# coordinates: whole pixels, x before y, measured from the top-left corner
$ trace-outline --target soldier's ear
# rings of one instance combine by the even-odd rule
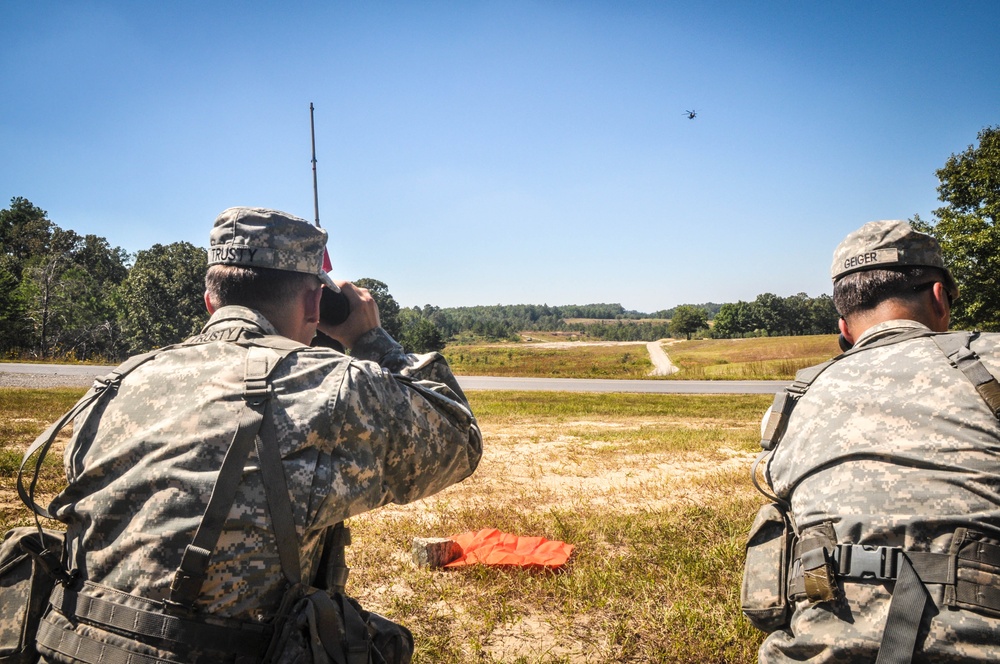
[[[841,334],[838,340],[841,348],[845,351],[851,348],[855,342],[855,338],[849,328],[845,318],[841,317],[838,322],[839,329]]]
[[[314,289],[307,289],[303,295],[305,303],[306,321],[311,324],[320,322],[320,302],[322,294],[322,286]]]
[[[207,311],[211,315],[215,313],[215,308],[212,304],[209,295],[208,290],[204,294],[204,300]]]
[[[935,282],[931,290],[931,308],[934,318],[934,323],[931,327],[934,331],[941,332],[947,331],[950,323],[951,297],[947,290],[947,287],[941,282]]]

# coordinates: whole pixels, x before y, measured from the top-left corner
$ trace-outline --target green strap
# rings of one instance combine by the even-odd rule
[[[929,594],[904,553],[900,557],[899,562],[900,570],[893,590],[881,643],[875,664],[909,664],[912,660],[916,641],[923,615],[930,598]]]
[[[43,620],[39,626],[37,637],[37,644],[72,660],[95,664],[177,664],[170,660],[137,653],[92,639],[75,631],[63,629]]]
[[[289,582],[293,584],[302,582],[302,575],[297,532],[295,528],[294,514],[290,499],[272,413],[268,406],[268,412],[256,443],[257,452],[272,528],[274,532],[282,570]]]
[[[321,557],[312,584],[331,593],[345,593],[350,570],[346,563],[345,549],[351,544],[350,530],[343,522],[339,522],[333,526],[328,528],[325,534]]]
[[[241,414],[239,425],[225,457],[203,517],[197,529],[192,543],[186,547],[171,584],[169,604],[175,607],[190,610],[201,591],[213,552],[217,544],[242,479],[242,473],[255,437],[264,419],[264,400],[253,402],[248,400]]]
[[[980,334],[976,333],[955,333],[933,337],[935,342],[951,363],[963,373],[973,385],[979,394],[986,403],[994,417],[1000,419],[1000,384],[982,362],[978,354],[971,349],[971,344]]]
[[[192,543],[186,547],[170,588],[170,597],[166,602],[169,606],[190,612],[204,584],[213,551],[217,544],[234,501],[250,451],[258,434],[273,428],[270,404],[273,389],[270,383],[270,374],[294,348],[278,350],[253,345],[248,348],[245,366],[243,397],[245,401],[237,429],[225,457],[203,517],[197,529]],[[278,470],[282,472],[279,457]],[[262,473],[266,464],[262,461]]]

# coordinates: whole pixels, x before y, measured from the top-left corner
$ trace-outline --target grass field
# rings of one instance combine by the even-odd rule
[[[417,640],[416,664],[480,662],[752,662],[761,637],[739,613],[738,600],[744,539],[760,499],[747,477],[757,446],[759,418],[771,397],[507,392],[475,392],[470,398],[484,430],[485,455],[473,477],[424,501],[404,506],[390,506],[350,520],[355,542],[347,552],[352,575],[348,588],[363,604],[408,625]],[[504,568],[471,567],[448,572],[417,570],[408,557],[413,536],[444,536],[486,527],[569,542],[577,547],[567,567],[558,572]],[[6,461],[0,471],[1,527],[30,520],[11,490],[20,452],[41,429],[71,404],[82,390],[0,390],[0,433]],[[61,454],[56,453],[43,478],[43,491],[50,493],[59,487]]]
[[[558,338],[555,345],[551,337],[531,336],[536,343],[449,345],[443,352],[457,374],[529,377],[614,378],[625,379],[648,378],[653,368],[644,342],[598,343],[568,342],[566,337]],[[657,377],[651,379],[688,380],[792,380],[798,369],[824,361],[840,353],[835,335],[759,338],[724,340],[665,340],[661,342],[671,361],[681,370],[668,377]]]
[[[664,348],[673,363],[682,369],[671,377],[679,379],[791,380],[799,369],[826,361],[840,353],[836,335],[814,335],[808,336],[681,341],[672,343]]]
[[[644,378],[654,369],[643,341],[624,345],[588,345],[571,343],[564,347],[526,343],[467,345],[448,346],[443,353],[457,375],[474,375],[579,378]]]

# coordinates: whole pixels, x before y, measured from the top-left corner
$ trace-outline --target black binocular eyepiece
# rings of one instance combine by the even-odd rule
[[[338,325],[346,321],[350,314],[351,309],[350,304],[346,296],[343,292],[336,292],[324,286],[320,303],[320,318],[323,323],[330,325]]]
[[[320,304],[320,318],[323,323],[331,325],[338,325],[346,321],[350,314],[351,309],[349,301],[344,293],[334,291],[328,288],[324,287],[322,292]],[[316,334],[311,345],[332,348],[341,352],[345,351],[343,345],[336,340],[317,330]]]

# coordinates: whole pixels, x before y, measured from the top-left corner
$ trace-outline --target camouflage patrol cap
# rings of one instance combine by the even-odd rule
[[[938,241],[928,234],[916,231],[908,222],[899,220],[871,221],[848,235],[834,251],[831,275],[834,282],[846,275],[860,271],[876,269],[890,269],[902,266],[920,266],[938,268],[945,273],[945,285],[954,299],[958,294],[958,287],[949,270],[945,267]]]
[[[208,265],[224,264],[274,269],[316,275],[325,286],[336,292],[340,290],[323,268],[324,254],[328,235],[326,231],[302,219],[283,212],[261,208],[233,207],[222,212],[217,218],[210,235],[210,245],[208,253]]]

